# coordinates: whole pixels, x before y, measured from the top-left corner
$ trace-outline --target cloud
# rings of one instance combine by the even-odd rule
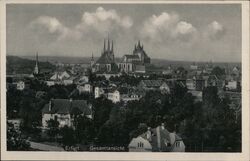
[[[208,38],[212,40],[216,40],[221,39],[224,35],[226,30],[225,29],[223,25],[216,21],[211,22],[213,23],[208,24],[207,28],[205,29],[204,34],[205,38]]]
[[[115,30],[120,30],[129,29],[133,24],[133,22],[131,18],[127,16],[121,16],[116,12],[117,11],[112,9],[110,10],[106,10],[102,7],[98,7],[95,12],[87,12],[83,13],[82,17],[81,22],[76,28],[79,30],[83,31],[87,31],[94,30],[100,33],[105,33],[111,32]]]
[[[112,9],[110,10],[106,10],[102,7],[98,7],[95,12],[84,12],[81,19],[76,25],[70,28],[62,24],[57,18],[53,17],[45,16],[41,16],[34,20],[30,23],[30,26],[37,29],[42,27],[43,28],[47,29],[47,31],[51,34],[57,35],[59,40],[71,39],[78,40],[91,34],[98,34],[107,35],[107,33],[111,33],[114,32],[118,33],[130,28],[133,24],[133,22],[131,18],[127,16],[121,16],[116,12],[117,11]]]
[[[148,38],[154,40],[158,40],[160,41],[168,39],[178,39],[187,40],[188,37],[189,39],[191,35],[196,32],[196,29],[192,24],[185,21],[181,21],[178,14],[172,13],[163,12],[159,15],[153,15],[145,21],[141,31],[141,35],[146,38]]]
[[[39,28],[39,27],[47,29],[48,32],[52,34],[54,34],[58,36],[58,40],[62,40],[69,37],[74,38],[79,38],[79,32],[72,30],[62,24],[58,19],[54,17],[45,16],[41,16],[31,22],[30,25],[33,28]]]

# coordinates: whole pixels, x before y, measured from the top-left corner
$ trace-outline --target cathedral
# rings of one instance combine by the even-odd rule
[[[150,65],[150,58],[146,53],[143,48],[143,44],[142,46],[139,40],[137,44],[136,43],[133,52],[133,54],[129,55],[124,55],[121,62],[118,64],[120,71],[128,73],[134,72],[141,73],[145,73],[146,71],[146,67],[149,63]]]
[[[131,55],[125,55],[123,56],[121,61],[118,63],[115,62],[114,52],[113,48],[114,48],[113,40],[111,43],[108,37],[107,44],[105,38],[104,41],[104,45],[103,50],[99,59],[95,62],[94,63],[93,54],[91,59],[90,66],[92,70],[92,72],[111,73],[116,72],[135,73],[145,73],[146,71],[146,66],[151,63],[150,62],[150,58],[146,53],[143,48],[143,46],[140,42],[139,40],[137,44],[136,43],[133,52]]]
[[[111,72],[116,70],[117,68],[116,63],[115,65],[115,60],[113,46],[113,39],[111,43],[109,39],[109,37],[106,45],[106,40],[104,40],[104,45],[103,50],[101,54],[101,57],[94,63],[92,63],[92,70],[96,72]]]

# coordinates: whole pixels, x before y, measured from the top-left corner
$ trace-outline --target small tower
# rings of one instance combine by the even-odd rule
[[[90,63],[90,64],[91,69],[94,65],[94,57],[92,52],[92,55]]]
[[[35,67],[33,73],[34,74],[36,75],[39,74],[38,60],[38,51],[36,54],[36,62]]]

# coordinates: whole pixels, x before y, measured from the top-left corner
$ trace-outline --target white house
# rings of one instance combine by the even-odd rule
[[[89,77],[86,75],[82,75],[84,76],[81,76],[78,82],[81,84],[82,83],[88,83],[89,81]]]
[[[116,91],[110,92],[108,93],[107,98],[113,102],[114,103],[120,102],[121,100],[121,94],[119,90],[114,90]]]
[[[133,138],[131,142],[130,141],[128,148],[129,146],[129,152],[152,152],[152,146],[148,140],[140,136],[136,137],[138,138]]]
[[[225,87],[227,87],[225,88],[229,90],[233,90],[237,89],[237,82],[238,81],[233,80],[229,81]]]
[[[19,90],[24,90],[25,88],[25,82],[23,81],[18,81],[16,84],[16,89]]]
[[[103,88],[99,87],[95,87],[94,94],[96,99],[97,98],[101,97],[101,95],[105,94],[105,90],[104,92]]]
[[[149,152],[147,151],[158,152],[185,152],[185,145],[183,141],[175,132],[171,133],[166,129],[165,128],[164,124],[162,124],[162,125],[155,128],[154,129],[148,128],[147,132],[144,133],[135,138],[132,139],[128,146],[129,150],[129,151],[138,152],[144,151]]]
[[[92,119],[92,105],[87,103],[87,101],[83,100],[62,99],[53,99],[47,104],[46,104],[42,110],[42,122],[43,128],[47,128],[47,121],[52,120],[50,119],[55,120],[59,122],[59,127],[63,127],[67,125],[67,126],[72,127],[73,125],[73,119],[75,114],[78,114],[83,115],[90,119]]]
[[[64,71],[62,72],[55,72],[55,74],[49,79],[52,80],[61,80],[65,79],[70,78],[70,75],[66,72],[68,71]]]
[[[82,85],[78,85],[77,88],[80,94],[83,93],[92,93],[93,91],[93,87],[90,83],[86,83]]]

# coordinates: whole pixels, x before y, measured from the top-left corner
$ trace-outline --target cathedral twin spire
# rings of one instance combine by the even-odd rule
[[[108,40],[107,44],[108,42],[107,47],[106,49],[106,39],[104,39],[104,47],[103,51],[106,52],[113,52],[113,39],[110,45],[110,41],[108,36]]]

